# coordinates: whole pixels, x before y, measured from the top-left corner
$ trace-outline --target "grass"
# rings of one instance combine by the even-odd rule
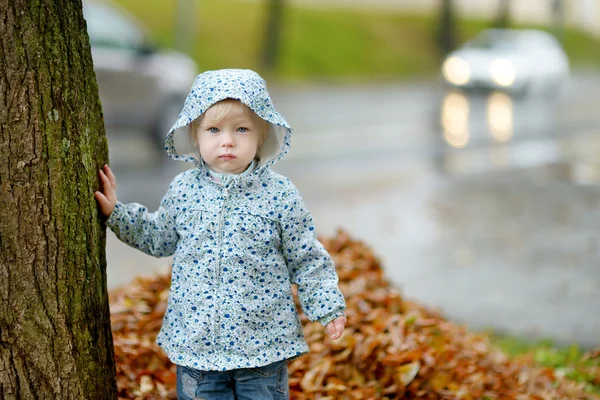
[[[568,346],[558,346],[550,340],[531,341],[517,336],[511,336],[490,334],[493,345],[500,349],[512,357],[530,357],[538,366],[549,367],[563,374],[570,379],[584,384],[589,392],[596,394],[600,394],[600,355],[590,359],[585,357],[585,352],[575,344]]]
[[[270,78],[291,81],[320,80],[339,80],[368,81],[386,79],[412,79],[429,78],[438,74],[440,57],[436,49],[435,33],[437,18],[432,15],[407,15],[394,12],[298,7],[289,5],[284,9],[282,45],[278,65]],[[266,75],[260,64],[260,55],[267,1],[255,2],[227,0],[204,0],[196,3],[195,13],[187,15],[188,22],[179,26],[180,31],[185,30],[191,38],[187,48],[203,70],[225,68],[252,68]],[[160,0],[114,0],[137,17],[148,27],[158,45],[168,47],[175,46],[177,2]],[[568,28],[564,34],[563,44],[574,66],[588,66],[600,68],[600,40]],[[460,20],[458,36],[461,42],[472,36],[482,29],[490,26],[490,21]]]

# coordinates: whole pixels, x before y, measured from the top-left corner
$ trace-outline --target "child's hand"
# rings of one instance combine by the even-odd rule
[[[94,195],[99,205],[101,212],[105,217],[109,217],[114,210],[117,202],[116,189],[116,178],[112,171],[108,165],[104,165],[104,168],[99,173],[102,185],[102,191],[96,191]]]
[[[335,319],[329,323],[327,324],[326,328],[332,340],[335,340],[341,337],[347,320],[345,316],[340,316]]]

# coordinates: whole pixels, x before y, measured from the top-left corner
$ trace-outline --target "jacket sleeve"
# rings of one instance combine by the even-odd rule
[[[332,258],[317,238],[312,216],[306,208],[296,188],[290,183],[292,190],[287,194],[286,213],[282,219],[282,248],[292,283],[298,285],[298,295],[302,309],[309,319],[326,325],[334,319],[343,315],[346,307],[344,298],[338,286],[338,278]]]
[[[169,190],[162,200],[160,206],[156,212],[149,213],[146,207],[137,203],[130,203],[126,204],[118,202],[114,210],[107,221],[107,225],[116,235],[120,240],[133,247],[138,249],[147,254],[157,257],[165,257],[174,254],[179,237],[175,228],[175,217],[170,205],[171,190]]]

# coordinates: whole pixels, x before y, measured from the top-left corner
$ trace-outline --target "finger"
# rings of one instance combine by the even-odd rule
[[[116,181],[116,177],[109,166],[107,165],[105,165],[105,169],[107,170],[107,175],[113,187],[116,189],[117,182]]]
[[[111,212],[117,202],[117,196],[115,187],[108,176],[107,176],[106,172],[101,170],[100,172],[100,176],[102,184],[102,191],[105,196],[107,200],[110,211]]]
[[[336,331],[336,329],[334,323],[328,323],[326,327],[328,334],[332,337],[333,337]]]
[[[101,192],[97,191],[93,194],[96,199],[98,203],[100,210],[102,214],[106,215],[108,209],[110,209],[110,202]]]
[[[113,189],[110,181],[105,172],[101,170],[99,173],[103,188],[103,192],[105,193]]]
[[[101,212],[105,217],[109,217],[112,213],[114,210],[114,203],[111,202],[102,192],[98,191],[97,190],[94,194],[94,195],[97,201]]]
[[[334,322],[335,330],[337,337],[340,337],[343,333],[346,321],[344,317],[340,317],[333,321]]]
[[[96,191],[95,193],[94,191],[94,196],[99,203],[101,207],[109,203],[110,203],[106,196],[101,192],[100,191]]]
[[[106,174],[106,175],[110,181],[111,185],[116,186],[117,184],[117,179],[111,168],[107,165],[104,166],[104,171]]]
[[[339,338],[341,335],[341,330],[339,330],[336,324],[332,322],[332,323],[328,325],[328,331],[330,338],[334,340]]]

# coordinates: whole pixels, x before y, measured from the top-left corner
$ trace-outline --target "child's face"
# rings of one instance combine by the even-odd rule
[[[196,133],[196,138],[202,159],[216,172],[222,173],[237,174],[244,172],[255,157],[266,125],[260,122],[263,121],[237,100],[226,112],[218,116],[213,107],[209,108],[204,115]]]

